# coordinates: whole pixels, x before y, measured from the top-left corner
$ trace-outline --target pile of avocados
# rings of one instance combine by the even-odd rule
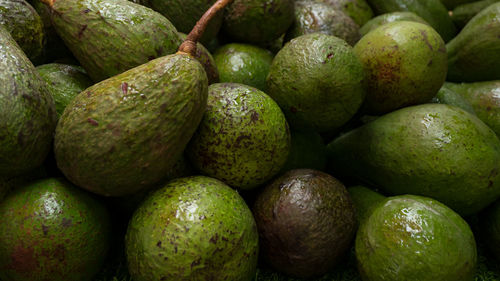
[[[500,0],[70,0],[0,0],[0,281],[225,281],[401,281],[500,281]]]

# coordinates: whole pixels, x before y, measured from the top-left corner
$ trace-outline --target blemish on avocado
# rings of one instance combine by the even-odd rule
[[[63,218],[62,221],[61,225],[66,228],[67,228],[73,225],[72,221],[71,219]]]
[[[35,257],[34,256],[34,250],[31,248],[26,248],[22,246],[18,245],[15,249],[14,251],[11,255],[11,259],[12,261],[8,267],[8,269],[11,269],[22,273],[31,270],[37,266],[37,262]]]
[[[87,121],[89,123],[93,126],[98,126],[98,122],[95,120],[91,118],[88,118]]]
[[[124,82],[121,84],[121,89],[123,94],[126,95],[127,95],[128,89],[128,83]]]
[[[83,25],[78,33],[78,38],[81,39],[83,35],[83,32],[87,29],[87,25]]]
[[[162,242],[160,241],[158,241],[156,245],[158,248],[161,248]]]
[[[42,224],[42,231],[45,237],[48,233],[48,229],[49,230],[48,226]]]

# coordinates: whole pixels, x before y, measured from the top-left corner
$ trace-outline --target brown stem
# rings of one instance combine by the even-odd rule
[[[50,7],[52,7],[55,1],[56,0],[41,0],[41,2]]]
[[[191,31],[187,36],[183,43],[179,46],[178,52],[182,53],[186,53],[190,55],[190,56],[194,56],[196,52],[196,45],[199,40],[202,36],[210,20],[221,10],[223,9],[234,0],[217,0],[203,15]]]

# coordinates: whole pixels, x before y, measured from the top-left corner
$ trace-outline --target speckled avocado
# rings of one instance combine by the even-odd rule
[[[500,196],[500,141],[492,130],[475,116],[457,107],[443,104],[425,104],[401,109],[385,115],[337,138],[327,146],[330,153],[330,166],[333,174],[346,174],[368,183],[390,194],[418,194],[436,199],[463,215],[476,213]]]
[[[498,0],[485,0],[481,1],[477,1],[461,5],[454,8],[451,14],[452,20],[457,27],[461,29],[468,23],[468,21],[481,11],[492,4],[500,1]]]
[[[126,237],[126,252],[129,270],[133,279],[137,281],[158,280],[220,280],[249,281],[254,280],[257,266],[258,246],[258,235],[255,221],[249,208],[237,192],[219,180],[202,176],[195,176],[174,180],[150,195],[135,212],[129,224]]]
[[[0,205],[0,265],[0,276],[1,280],[24,281],[46,280],[61,281],[84,281],[89,280],[98,272],[104,261],[108,249],[110,229],[109,217],[105,208],[95,198],[64,180],[51,178],[30,183],[14,189]]]
[[[41,165],[49,152],[56,123],[56,113],[53,99],[45,82],[39,75],[33,65],[7,31],[0,24],[0,72],[0,177],[11,177],[25,173],[34,168]]]
[[[367,220],[361,224],[356,236],[355,250],[359,273],[364,281],[399,280],[410,280],[431,281],[435,280],[450,281],[473,281],[477,262],[477,254],[474,236],[468,224],[455,212],[440,202],[426,197],[410,195],[403,195],[388,198],[379,203]]]
[[[344,185],[333,177],[325,173],[307,169],[300,169],[290,171],[281,176],[265,187],[259,195],[252,209],[259,232],[262,256],[267,263],[277,270],[293,277],[308,278],[322,275],[334,268],[349,248],[355,233],[355,220],[354,209],[349,195]]]
[[[204,174],[221,180],[232,187],[243,189],[252,189],[262,184],[278,173],[286,160],[290,149],[290,134],[285,117],[279,107],[270,97],[260,90],[246,85],[234,83],[219,83],[210,85],[206,112],[186,151],[192,165]]]
[[[397,21],[413,21],[429,25],[426,21],[414,13],[410,12],[391,12],[393,13],[388,13],[380,15],[372,19],[367,22],[360,28],[360,32],[363,36],[380,26],[389,23]]]
[[[66,108],[57,125],[54,146],[57,165],[68,179],[78,186],[99,194],[109,196],[120,196],[134,193],[142,189],[148,188],[161,180],[178,159],[201,120],[206,105],[208,81],[202,66],[197,60],[186,55],[176,54],[156,59],[94,85],[76,96]]]
[[[354,20],[357,25],[361,26],[365,24],[369,20],[373,17],[373,11],[365,0],[312,0],[316,2],[326,3],[332,5],[334,8],[342,11]]]
[[[211,84],[219,82],[219,71],[213,56],[212,55],[202,44],[198,42],[194,56],[202,65],[207,75],[208,80],[209,84]],[[186,34],[180,33],[179,33],[182,40],[186,40]]]
[[[366,101],[366,111],[371,114],[382,114],[406,106],[428,102],[438,92],[445,80],[447,68],[447,58],[445,44],[437,32],[429,26],[421,23],[406,21],[399,21],[383,25],[367,34],[355,45],[354,50],[363,65],[367,78],[368,87]]]

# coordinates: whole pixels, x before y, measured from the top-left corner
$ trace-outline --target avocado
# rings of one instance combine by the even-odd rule
[[[266,78],[268,74],[271,63],[273,59],[273,54],[267,50],[254,45],[237,43],[231,43],[220,47],[214,53],[215,65],[216,63],[220,76],[220,82],[230,82],[243,84],[254,87],[262,91],[266,91]]]
[[[24,174],[14,177],[10,177],[0,178],[0,204],[6,196],[11,190],[15,188],[23,185],[32,181],[48,177],[48,172],[44,164]]]
[[[377,206],[387,198],[385,196],[367,187],[358,185],[358,186],[349,187],[347,190],[353,202],[354,208],[356,212],[356,218],[358,225],[364,223],[369,217]]]
[[[470,20],[457,36],[446,45],[448,56],[448,70],[447,81],[454,82],[472,82],[496,80],[500,80],[500,2],[489,6],[480,12]]]
[[[156,59],[91,86],[75,97],[66,108],[59,120],[56,130],[54,148],[57,165],[67,178],[78,186],[105,196],[122,196],[134,193],[148,188],[160,181],[179,158],[202,118],[206,103],[208,88],[208,80],[202,66],[196,59],[184,54],[175,54]]]
[[[398,21],[412,21],[417,22],[429,25],[426,21],[414,13],[410,12],[392,12],[390,13],[386,13],[373,18],[364,24],[359,30],[362,36],[366,35],[366,34],[382,25],[393,22]]]
[[[110,238],[110,220],[106,209],[101,203],[87,193],[72,185],[64,179],[54,178],[46,178],[15,188],[0,205],[0,271],[0,279],[5,280],[44,280],[63,281],[76,280],[81,281],[90,280],[100,269],[103,264],[108,250]]]
[[[292,128],[303,130],[311,129],[320,132],[326,132],[334,130],[345,124],[359,109],[365,98],[364,77],[363,67],[350,46],[343,40],[334,36],[318,33],[314,33],[297,37],[286,44],[278,53],[273,60],[267,80],[268,94],[279,104]]]
[[[327,162],[326,146],[320,134],[313,131],[303,131],[291,130],[291,148],[287,159],[281,171],[284,172],[294,169],[305,168],[317,170],[321,171],[325,170]]]
[[[498,0],[485,0],[481,1],[477,1],[461,5],[454,8],[451,14],[451,17],[454,23],[458,28],[462,29],[468,22],[471,19],[478,13],[484,9],[492,4],[500,1]]]
[[[449,83],[445,83],[442,88],[438,91],[437,95],[430,101],[433,103],[446,104],[456,106],[461,108],[466,111],[467,111],[472,114],[476,115],[476,113],[471,103],[462,96],[453,90],[452,90],[446,85]]]
[[[447,58],[445,44],[437,32],[430,26],[416,22],[404,21],[396,21],[379,27],[365,35],[354,47],[354,51],[363,65],[367,78],[368,87],[365,107],[368,114],[383,114],[405,106],[428,102],[438,91],[446,80]]]
[[[392,195],[399,194],[415,194],[433,198],[447,205],[462,215],[468,215],[478,212],[500,196],[500,141],[491,129],[475,116],[457,107],[443,104],[425,104],[405,108],[392,112],[340,136],[327,145],[329,152],[329,167],[332,174],[349,175]]]
[[[377,281],[387,280],[452,281],[473,281],[476,269],[477,257],[475,238],[468,224],[456,213],[445,205],[435,200],[421,196],[407,195],[390,197],[379,203],[365,222],[361,224],[356,236],[355,245],[355,251],[358,267],[362,280]]]
[[[197,42],[196,53],[195,51],[194,56],[202,65],[207,75],[208,80],[209,84],[211,84],[219,82],[219,71],[213,56],[200,42]],[[179,34],[182,40],[185,40],[187,35],[179,32]]]
[[[354,20],[359,27],[363,25],[374,16],[373,11],[365,0],[314,0],[312,1],[323,3],[331,4],[334,8],[342,11]]]
[[[290,132],[284,115],[277,104],[270,97],[260,90],[246,85],[235,83],[217,83],[209,86],[209,90],[207,106],[203,119],[187,148],[186,152],[193,166],[204,174],[218,179],[235,188],[244,189],[252,189],[264,183],[279,172],[286,160],[290,149]]]
[[[440,1],[448,10],[452,10],[456,7],[462,5],[463,5],[477,1],[478,0],[440,0]]]
[[[135,212],[129,223],[125,241],[128,266],[131,276],[135,281],[158,280],[223,280],[246,281],[254,280],[257,268],[258,244],[258,234],[255,221],[249,208],[237,192],[219,180],[202,176],[195,176],[173,180],[162,188],[149,195]]]
[[[307,0],[300,1],[295,1],[295,15],[294,22],[286,34],[285,41],[288,41],[296,37],[306,34],[318,32],[338,37],[344,40],[351,45],[353,45],[359,40],[361,36],[359,32],[359,25],[355,23],[353,19],[340,10],[335,9],[331,5],[324,3],[318,3]]]
[[[479,218],[479,230],[480,238],[485,244],[490,253],[498,260],[500,260],[500,201],[497,200],[480,213]]]
[[[293,277],[308,278],[323,275],[335,267],[342,259],[350,247],[355,234],[355,212],[349,195],[344,185],[333,177],[323,172],[307,169],[297,169],[288,172],[274,180],[259,193],[252,209],[259,231],[261,255],[265,262],[269,264],[276,270]]]
[[[56,113],[53,99],[46,83],[39,75],[34,66],[8,32],[0,24],[0,72],[0,173],[0,177],[12,177],[23,174],[41,165],[49,152],[56,123]]]

